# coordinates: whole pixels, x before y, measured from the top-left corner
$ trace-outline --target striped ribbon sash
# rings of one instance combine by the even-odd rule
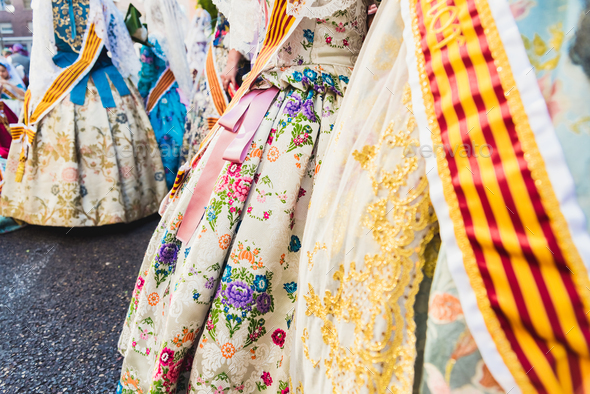
[[[270,60],[273,54],[277,51],[279,47],[300,22],[301,18],[296,18],[286,13],[287,4],[288,0],[277,0],[274,4],[262,48],[257,57],[254,65],[249,73],[225,110],[227,111],[237,104],[241,98],[249,89],[252,84]],[[206,149],[212,138],[219,129],[217,124],[205,138],[201,145],[199,152],[195,155],[191,161],[192,167],[196,164]]]
[[[147,99],[146,105],[146,109],[149,114],[153,109],[161,99],[166,92],[171,88],[175,81],[174,75],[169,67],[162,73],[162,74],[150,92]]]
[[[211,43],[207,52],[206,65],[206,73],[209,90],[216,110],[220,117],[225,111],[228,105],[226,96],[223,90],[222,84],[216,69],[213,43]],[[215,118],[207,118],[211,120]],[[208,129],[212,129],[211,125]]]
[[[581,254],[588,255],[584,242],[588,237],[575,196],[574,187],[537,82],[506,0],[403,0],[405,27],[404,40],[415,45],[408,53],[413,108],[420,130],[421,144],[429,146],[434,154],[426,158],[427,167],[439,169],[428,173],[431,197],[439,218],[442,239],[447,243],[449,266],[456,282],[467,322],[489,370],[506,391],[528,393],[573,393],[590,392],[590,281]]]
[[[21,182],[23,177],[25,164],[29,148],[34,139],[38,122],[54,108],[76,85],[91,69],[100,54],[103,47],[102,39],[96,34],[95,25],[90,24],[81,53],[77,61],[70,66],[61,71],[44,94],[40,102],[34,108],[31,103],[31,93],[29,89],[25,94],[24,109],[24,123],[11,126],[12,133],[14,138],[15,133],[21,136],[17,140],[25,142],[22,138],[26,134],[28,137],[26,143],[23,143],[19,160],[19,166],[17,170],[16,181]],[[25,128],[26,132],[20,129]]]

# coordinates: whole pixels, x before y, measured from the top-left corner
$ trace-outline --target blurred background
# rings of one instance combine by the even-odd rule
[[[0,50],[7,48],[12,48],[13,45],[20,43],[26,50],[30,52],[32,41],[32,13],[31,4],[32,0],[0,0]],[[138,10],[143,13],[143,0],[113,0],[124,16],[130,3],[133,3]],[[195,11],[197,0],[178,0],[181,5],[185,10],[191,21]]]

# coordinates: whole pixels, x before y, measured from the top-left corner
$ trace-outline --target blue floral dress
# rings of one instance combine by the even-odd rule
[[[180,154],[183,141],[184,129],[184,124],[187,113],[186,107],[181,101],[178,90],[178,85],[175,81],[172,86],[162,97],[149,114],[150,120],[159,146],[168,188],[172,188],[178,169],[181,165]],[[166,58],[157,41],[150,38],[151,47],[145,46],[141,47],[141,56],[142,68],[138,85],[138,89],[142,97],[147,98],[150,92],[154,87],[162,73],[166,70],[167,66]]]

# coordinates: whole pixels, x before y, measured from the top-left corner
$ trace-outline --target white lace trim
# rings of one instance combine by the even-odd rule
[[[240,52],[246,59],[251,60],[255,55],[260,40],[264,38],[266,28],[266,24],[264,12],[264,0],[212,0],[222,14],[226,17],[230,25],[229,44],[229,49],[234,49]]]
[[[330,0],[326,1],[318,0],[295,0],[287,4],[287,14],[297,17],[305,17],[313,19],[322,19],[331,16],[338,11],[344,10],[349,8],[356,4],[362,7],[363,1],[355,0]]]
[[[180,88],[187,97],[192,90],[192,78],[188,63],[185,45],[185,32],[188,28],[188,21],[176,0],[148,0],[145,2],[146,6],[148,29],[149,34],[156,37],[161,48]]]

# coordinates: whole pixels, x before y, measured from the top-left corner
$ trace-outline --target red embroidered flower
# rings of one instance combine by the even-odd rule
[[[333,37],[328,37],[330,36],[326,37],[326,42],[327,44],[331,44],[332,38]]]
[[[266,386],[268,386],[272,385],[273,380],[269,372],[263,372],[263,375],[262,373],[261,378]]]
[[[274,344],[280,347],[283,347],[285,342],[286,336],[286,332],[281,329],[276,329],[271,336],[272,339]]]

